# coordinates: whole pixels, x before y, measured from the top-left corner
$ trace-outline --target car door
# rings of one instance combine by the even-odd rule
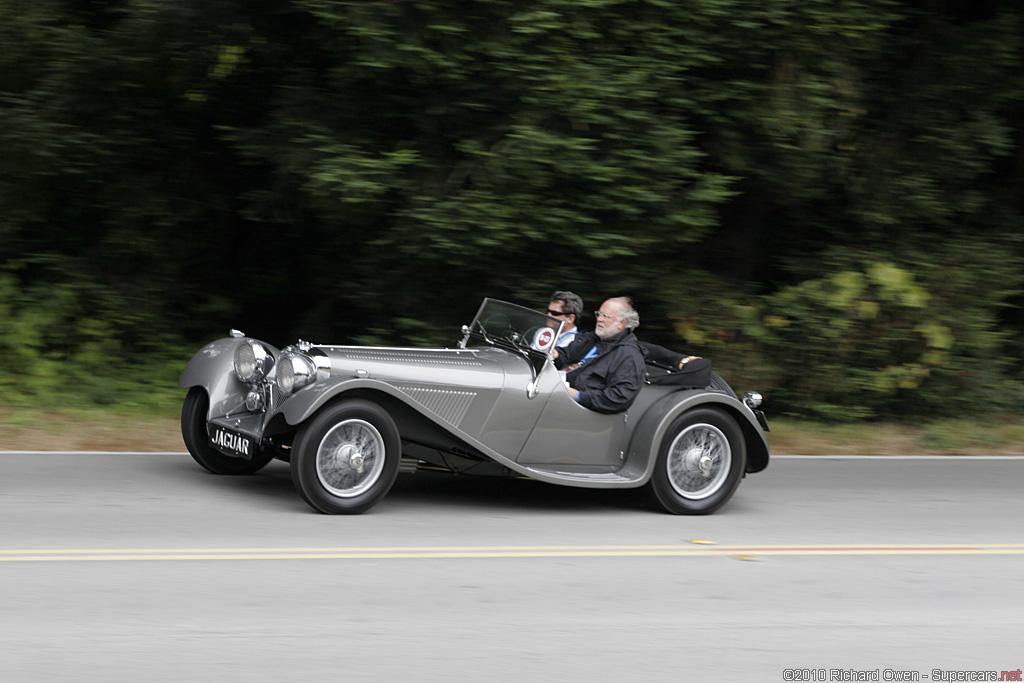
[[[537,401],[546,396],[544,406],[533,430],[519,454],[517,462],[528,465],[563,465],[611,471],[620,467],[624,457],[627,413],[603,414],[585,408],[574,401],[565,389],[563,376],[550,362],[546,364],[537,378],[538,392]]]

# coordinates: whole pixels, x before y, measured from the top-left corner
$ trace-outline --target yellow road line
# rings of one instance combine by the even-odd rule
[[[1024,555],[1024,544],[844,544],[806,545],[790,544],[785,545],[621,545],[541,546],[427,546],[405,547],[292,547],[270,548],[218,548],[26,549],[0,549],[0,562],[133,561],[186,560],[369,559],[457,559],[480,558],[617,557],[689,557],[726,556],[753,558],[759,556],[944,555]]]

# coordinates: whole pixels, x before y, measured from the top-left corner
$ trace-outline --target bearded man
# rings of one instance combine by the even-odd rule
[[[642,388],[645,375],[645,363],[642,350],[633,331],[639,326],[639,315],[628,297],[614,297],[605,301],[595,313],[597,318],[595,332],[581,332],[569,346],[555,351],[555,367],[567,372],[566,379],[570,396],[582,406],[600,413],[617,413],[627,410]]]

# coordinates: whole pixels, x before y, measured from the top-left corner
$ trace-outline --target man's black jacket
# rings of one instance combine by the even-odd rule
[[[585,407],[600,413],[615,413],[625,411],[632,403],[643,386],[645,374],[645,366],[643,353],[636,337],[631,330],[626,330],[603,341],[593,332],[581,332],[571,344],[559,350],[559,356],[554,363],[558,369],[565,369],[583,361],[582,365],[570,370],[567,375],[568,384],[580,392],[578,402]],[[584,360],[590,351],[596,347],[596,355]]]

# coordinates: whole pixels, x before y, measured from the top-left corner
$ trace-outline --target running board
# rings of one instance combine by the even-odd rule
[[[613,472],[593,473],[571,472],[561,471],[554,469],[542,469],[526,466],[520,466],[523,470],[541,480],[553,481],[565,483],[572,483],[583,486],[616,488],[627,486],[631,484],[637,485],[637,479]]]

